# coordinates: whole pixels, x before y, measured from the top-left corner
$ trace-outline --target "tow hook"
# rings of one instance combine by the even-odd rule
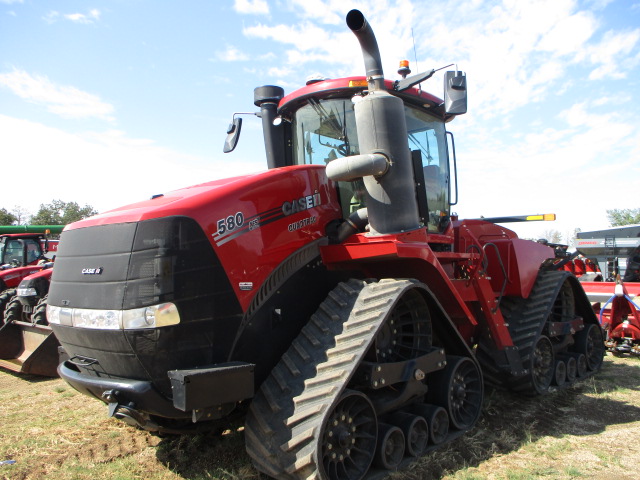
[[[144,418],[139,412],[135,410],[135,405],[133,402],[129,402],[126,406],[119,403],[117,396],[120,392],[116,390],[108,390],[103,392],[102,397],[108,404],[108,416],[117,418],[132,426],[143,426],[146,422]]]

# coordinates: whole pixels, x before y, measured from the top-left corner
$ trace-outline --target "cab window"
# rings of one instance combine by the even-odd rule
[[[421,152],[422,163],[429,214],[427,225],[429,232],[440,232],[444,230],[449,218],[449,168],[444,123],[424,112],[412,107],[405,107],[409,148]]]
[[[294,164],[306,164],[325,165],[335,159],[360,153],[355,122],[354,106],[351,99],[312,99],[297,111],[292,121]],[[449,204],[449,175],[444,123],[428,114],[416,108],[405,106],[409,149],[421,151],[422,162],[429,213],[427,223],[428,230],[432,232],[441,232],[448,222]],[[338,182],[338,193],[343,213],[345,217],[359,208],[365,207],[364,184],[361,179],[353,182]]]

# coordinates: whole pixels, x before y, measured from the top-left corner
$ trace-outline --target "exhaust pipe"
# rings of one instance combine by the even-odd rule
[[[379,50],[373,31],[360,11],[352,9],[347,16],[347,24],[359,40],[364,58],[369,91],[354,107],[357,131],[361,154],[355,158],[346,157],[334,160],[327,169],[327,175],[334,180],[355,180],[357,175],[363,178],[370,231],[371,235],[398,233],[419,228],[420,224],[413,169],[407,139],[408,138],[403,101],[387,92],[385,86]]]
[[[360,44],[364,59],[366,74],[369,90],[384,90],[384,77],[379,49],[374,33],[364,16],[359,10],[354,9],[347,14],[346,21],[347,25],[353,32],[356,36]]]

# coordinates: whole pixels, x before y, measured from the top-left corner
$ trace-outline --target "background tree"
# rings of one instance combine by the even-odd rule
[[[550,230],[545,230],[542,234],[541,238],[547,239],[546,240],[550,243],[562,243],[562,234],[558,230],[554,230],[552,229]]]
[[[65,202],[61,200],[54,200],[49,204],[41,204],[39,210],[35,215],[31,217],[31,223],[35,225],[60,225],[74,222],[98,213],[94,208],[88,205],[81,207],[75,202]]]
[[[25,208],[15,205],[11,212],[16,218],[16,225],[25,225],[29,223],[30,213]]]
[[[0,225],[13,225],[16,221],[17,223],[17,217],[13,214],[9,212],[4,208],[0,208]]]
[[[609,222],[611,227],[621,226],[625,225],[634,224],[640,224],[640,208],[635,209],[614,209],[606,211]]]

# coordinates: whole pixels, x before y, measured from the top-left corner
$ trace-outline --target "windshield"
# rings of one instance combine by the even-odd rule
[[[352,102],[348,99],[316,100],[312,98],[307,105],[297,111],[293,122],[294,134],[294,150],[297,164],[310,164],[325,165],[334,159],[359,153],[355,123],[355,116]]]
[[[355,122],[354,104],[348,99],[311,99],[308,104],[302,107],[296,112],[292,123],[294,160],[294,164],[306,164],[325,165],[335,159],[360,153]],[[423,111],[417,108],[405,106],[409,149],[421,151],[423,169],[429,214],[427,224],[429,231],[441,232],[448,222],[449,200],[449,172],[444,123]],[[338,182],[338,192],[344,216],[365,206],[362,191],[364,187],[362,180],[351,182]]]

